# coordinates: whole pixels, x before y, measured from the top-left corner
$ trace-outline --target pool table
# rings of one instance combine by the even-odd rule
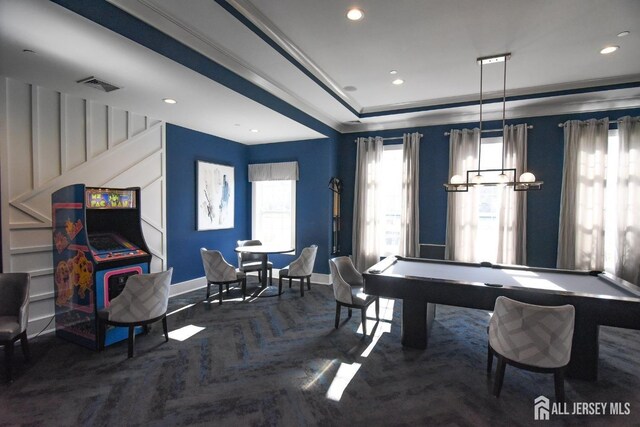
[[[636,329],[640,329],[640,288],[606,273],[563,270],[483,263],[470,263],[401,257],[396,256],[386,258],[363,273],[364,291],[368,294],[403,300],[402,317],[402,344],[407,347],[422,349],[427,347],[428,335],[435,317],[435,303],[488,310],[493,310],[496,298],[501,295],[524,302],[541,305],[557,305],[570,304],[575,307],[575,325],[571,359],[567,371],[569,377],[594,381],[597,379],[599,325]]]

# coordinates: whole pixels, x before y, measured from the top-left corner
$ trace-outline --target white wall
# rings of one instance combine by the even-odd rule
[[[31,272],[30,310],[29,335],[42,331],[54,313],[54,296],[51,225],[51,193],[69,184],[82,183],[90,186],[119,187],[142,187],[141,204],[144,236],[152,254],[151,271],[160,271],[166,267],[165,152],[165,124],[151,118],[0,76],[0,199],[2,238],[2,262],[4,272]],[[53,321],[48,329],[55,327]]]

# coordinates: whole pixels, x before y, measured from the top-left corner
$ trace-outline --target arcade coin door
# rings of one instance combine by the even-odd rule
[[[120,293],[126,284],[126,280],[130,275],[148,273],[151,257],[142,233],[140,207],[140,188],[115,189],[86,187],[82,184],[75,184],[56,191],[52,196],[53,252],[54,283],[57,336],[93,349],[98,349],[97,311],[108,306],[110,301]],[[112,327],[107,330],[105,344],[109,345],[127,338],[127,328]]]

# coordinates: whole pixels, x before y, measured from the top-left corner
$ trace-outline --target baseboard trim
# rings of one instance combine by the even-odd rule
[[[206,278],[203,276],[201,277],[183,282],[176,283],[171,286],[170,297],[176,296],[199,289],[206,287]],[[329,274],[317,273],[312,273],[311,280],[312,284],[331,285],[331,279]],[[275,280],[279,279],[279,269],[274,268],[272,273],[274,281]],[[258,273],[256,272],[249,272],[248,276],[256,277]]]
[[[206,279],[204,276],[197,278],[186,281],[173,284],[170,288],[170,292],[169,297],[173,297],[206,287]]]

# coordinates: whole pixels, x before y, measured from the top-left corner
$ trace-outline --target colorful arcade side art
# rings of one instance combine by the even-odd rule
[[[151,258],[142,233],[140,210],[140,192],[139,188],[119,189],[107,189],[86,187],[82,184],[75,184],[56,191],[52,196],[54,283],[56,318],[56,335],[92,349],[98,349],[96,311],[109,306],[109,301],[120,293],[130,275],[148,273]],[[105,344],[108,345],[126,338],[127,332],[125,328],[112,328],[107,331]]]

